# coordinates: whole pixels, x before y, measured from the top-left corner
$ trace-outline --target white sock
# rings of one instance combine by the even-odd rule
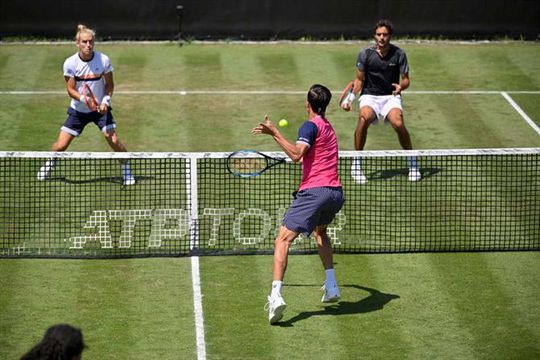
[[[276,280],[275,279],[272,283],[272,288],[271,295],[272,297],[277,296],[281,296],[281,293],[282,281]]]
[[[418,169],[417,160],[416,162],[416,157],[412,156],[408,157],[407,156],[407,160],[409,169],[414,169],[414,170]]]
[[[331,269],[327,269],[325,270],[326,274],[325,285],[327,288],[331,288],[337,286],[335,278],[334,268]]]
[[[123,163],[125,164],[121,164],[122,174],[123,176],[127,176],[131,175],[131,172],[129,163]]]
[[[360,157],[356,157],[353,159],[352,170],[354,172],[361,171],[361,159]]]

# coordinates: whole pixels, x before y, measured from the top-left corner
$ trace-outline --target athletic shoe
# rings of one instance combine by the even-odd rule
[[[339,301],[340,297],[340,292],[338,286],[336,285],[330,288],[327,288],[326,285],[323,285],[322,289],[324,292],[321,302],[326,303],[330,303]]]
[[[45,163],[40,169],[37,174],[37,180],[42,181],[47,179],[50,175],[54,168],[56,164],[56,160],[52,159],[48,159]]]
[[[351,175],[354,181],[357,183],[362,185],[367,183],[368,181],[367,177],[364,174],[360,166],[354,160],[353,163],[351,167]]]
[[[274,324],[278,322],[283,317],[283,313],[286,307],[286,304],[281,296],[268,296],[268,301],[265,306],[265,310],[268,311],[268,318],[270,324]]]
[[[122,182],[124,186],[128,186],[133,185],[136,183],[135,177],[131,174],[130,166],[127,164],[123,164],[122,166],[121,164],[122,174]]]
[[[411,182],[416,182],[421,180],[421,174],[418,168],[410,168],[409,171],[408,176],[408,180]]]

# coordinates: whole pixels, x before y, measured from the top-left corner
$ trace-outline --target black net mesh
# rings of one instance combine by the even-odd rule
[[[145,153],[123,154],[129,160],[120,160],[118,154],[90,153],[0,153],[0,194],[2,206],[0,211],[0,257],[91,257],[182,256],[197,254],[221,254],[270,253],[283,216],[301,179],[301,165],[289,162],[279,165],[256,177],[240,178],[232,176],[226,169],[226,153],[151,154]],[[362,152],[362,169],[368,180],[366,184],[357,184],[350,175],[354,153],[341,153],[340,158],[340,176],[346,200],[343,208],[328,229],[335,251],[345,253],[454,251],[540,250],[540,149],[503,149],[488,151],[419,151],[417,160],[422,177],[421,181],[411,182],[408,178],[408,162],[403,152]],[[290,249],[294,252],[313,252],[317,249],[313,239],[301,235]],[[133,175],[137,183],[127,186],[126,175]],[[50,156],[60,156],[43,174],[44,166],[51,165]]]

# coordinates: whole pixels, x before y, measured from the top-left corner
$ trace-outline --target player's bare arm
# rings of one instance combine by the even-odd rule
[[[306,144],[295,144],[286,139],[270,120],[269,120],[268,116],[265,116],[265,121],[261,123],[256,127],[252,130],[252,134],[266,134],[272,136],[278,144],[291,159],[294,162],[299,162],[309,148]]]
[[[104,90],[104,96],[99,108],[99,112],[102,113],[106,113],[108,110],[111,104],[111,97],[113,93],[114,89],[114,86],[113,71],[104,74],[105,87]]]
[[[74,77],[64,76],[64,77],[66,84],[66,89],[70,97],[78,101],[83,101],[82,96],[78,91],[76,87],[76,81]]]
[[[399,84],[392,84],[392,85],[394,89],[392,93],[395,96],[399,95],[402,91],[408,88],[410,84],[408,73],[406,73],[401,75],[401,80]]]
[[[360,71],[357,68],[356,73],[356,77],[353,82],[353,93],[355,99],[361,91],[362,87],[363,87],[364,77],[364,72]],[[350,111],[351,107],[352,101],[345,101],[339,105],[341,108],[346,111]]]

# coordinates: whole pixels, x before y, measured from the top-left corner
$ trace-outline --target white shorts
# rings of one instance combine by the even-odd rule
[[[362,95],[359,99],[359,104],[360,108],[367,106],[373,109],[376,115],[376,116],[372,123],[376,124],[380,121],[385,121],[385,123],[389,123],[386,117],[391,110],[395,108],[399,109],[403,111],[402,106],[401,96],[387,95],[375,96],[377,95]]]

